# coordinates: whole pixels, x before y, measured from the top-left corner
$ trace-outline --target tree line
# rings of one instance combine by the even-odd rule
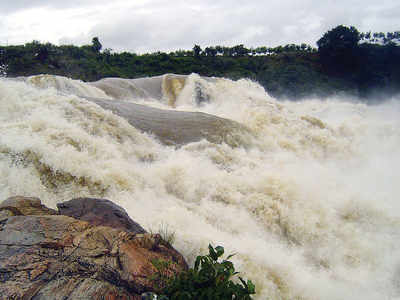
[[[288,44],[284,46],[272,47],[261,46],[254,48],[247,48],[242,44],[231,47],[223,46],[209,46],[202,49],[200,45],[194,45],[193,50],[179,50],[169,53],[169,55],[178,56],[193,56],[197,57],[202,56],[214,57],[217,56],[234,57],[249,56],[266,55],[270,55],[277,54],[285,52],[297,52],[299,51],[312,52],[317,50],[311,46],[304,43],[300,45],[292,44]]]
[[[57,46],[52,44],[35,41],[22,45],[0,46],[0,76],[25,76],[45,73],[65,76],[86,81],[92,81],[107,77],[134,78],[159,75],[167,73],[188,74],[194,72],[204,76],[216,76],[234,79],[249,78],[258,82],[271,94],[276,97],[295,99],[303,98],[312,95],[323,97],[335,94],[347,93],[367,99],[386,92],[392,95],[400,91],[400,32],[376,33],[361,33],[356,28],[340,25],[325,33],[317,42],[318,49],[306,44],[297,45],[291,44],[275,47],[263,46],[249,49],[242,44],[230,47],[224,46],[208,46],[203,49],[199,44],[188,50],[179,50],[167,53],[161,52],[138,54],[127,52],[117,53],[108,48],[104,49],[98,37],[94,37],[91,44],[82,46],[66,45]]]

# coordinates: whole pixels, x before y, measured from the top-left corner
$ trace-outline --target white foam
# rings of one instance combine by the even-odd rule
[[[149,135],[141,133],[121,118],[76,96],[83,92],[103,93],[80,81],[78,89],[66,89],[60,84],[43,86],[39,89],[27,83],[0,79],[0,200],[16,194],[40,197],[48,205],[54,207],[58,202],[81,196],[99,196],[111,199],[125,208],[133,219],[149,229],[157,229],[161,222],[176,232],[175,246],[191,263],[199,252],[205,253],[209,242],[223,245],[228,253],[238,253],[233,259],[242,276],[252,279],[257,289],[256,299],[399,299],[400,241],[399,177],[400,155],[398,150],[400,146],[399,105],[396,101],[374,106],[335,100],[325,101],[312,100],[299,103],[279,103],[255,83],[244,80],[236,82],[223,79],[207,80],[191,74],[175,103],[175,110],[201,111],[234,120],[249,127],[257,138],[257,143],[251,148],[234,148],[202,141],[178,148],[163,146]],[[196,100],[196,84],[201,86],[209,101],[199,104]],[[166,107],[163,103],[148,99],[153,106]],[[71,80],[57,77],[56,81],[67,82]],[[51,76],[40,79],[55,82]]]

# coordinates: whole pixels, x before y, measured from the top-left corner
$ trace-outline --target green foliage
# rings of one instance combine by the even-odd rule
[[[371,31],[370,31],[366,33],[361,33],[360,36],[361,40],[371,44],[378,43],[380,43],[386,45],[390,43],[393,43],[398,44],[400,41],[400,31],[390,32],[386,33],[380,32],[371,33]]]
[[[92,48],[94,52],[99,53],[102,48],[102,45],[99,40],[98,37],[94,37],[92,40]]]
[[[158,227],[157,230],[153,230],[151,229],[148,231],[152,234],[159,234],[163,240],[172,246],[175,240],[175,231],[171,229],[167,223],[161,222]]]
[[[224,252],[224,248],[220,246],[214,248],[209,244],[209,254],[202,256],[198,256],[195,261],[194,267],[180,274],[174,278],[169,278],[162,274],[167,266],[168,268],[168,263],[159,261],[152,263],[158,270],[156,278],[161,285],[159,293],[168,299],[172,300],[189,299],[201,300],[205,299],[220,300],[250,300],[252,294],[255,294],[255,287],[251,280],[245,280],[239,277],[240,282],[236,283],[231,279],[239,272],[236,272],[233,264],[229,259],[234,255],[230,255],[225,259],[221,259]]]
[[[279,98],[299,99],[313,95],[320,97],[341,93],[348,93],[366,98],[375,97],[377,92],[386,91],[385,95],[392,95],[400,92],[400,32],[378,33],[359,33],[356,28],[340,25],[325,33],[318,42],[318,50],[306,44],[297,45],[293,44],[274,47],[261,46],[256,48],[247,48],[242,44],[230,47],[218,45],[202,48],[197,44],[190,50],[180,50],[168,53],[157,52],[140,55],[126,52],[115,53],[109,48],[101,52],[102,46],[98,38],[93,38],[91,45],[78,46],[68,45],[56,46],[49,43],[43,44],[37,41],[17,46],[0,46],[0,66],[4,66],[0,73],[11,77],[41,74],[54,74],[87,81],[94,81],[106,77],[134,78],[159,75],[167,73],[185,74],[196,73],[202,76],[226,77],[232,79],[249,78],[258,82],[273,96]]]
[[[153,274],[150,280],[152,280],[158,288],[160,292],[161,291],[166,288],[169,284],[172,278],[170,276],[168,272],[168,269],[173,262],[172,261],[168,261],[161,259],[153,259],[151,262],[153,265],[157,270],[157,272]]]
[[[0,77],[6,77],[7,75],[7,65],[0,65]]]
[[[338,72],[349,71],[355,68],[357,63],[357,51],[358,43],[360,40],[360,34],[354,26],[348,27],[340,25],[324,34],[322,38],[317,41],[318,48],[323,64],[328,68]]]
[[[360,34],[356,28],[352,26],[348,27],[340,25],[330,30],[324,34],[322,38],[317,41],[318,49],[320,52],[329,51],[345,51],[356,47],[360,39]]]
[[[195,57],[199,57],[201,52],[202,52],[202,50],[200,46],[198,45],[194,45],[193,50],[194,55]]]

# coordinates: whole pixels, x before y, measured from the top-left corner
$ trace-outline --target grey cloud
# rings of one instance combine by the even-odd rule
[[[34,7],[42,7],[47,5],[49,4],[45,2],[47,1],[35,0],[18,0],[16,1],[1,1],[0,4],[0,11],[2,15],[12,13],[19,10],[28,9]]]
[[[66,42],[88,43],[93,36],[98,36],[102,42],[104,46],[120,51],[126,50],[140,52],[155,51],[159,50],[163,51],[192,48],[194,44],[199,44],[204,47],[210,45],[228,45],[243,44],[256,47],[262,45],[273,46],[291,43],[308,43],[313,45],[328,30],[339,24],[354,25],[361,31],[390,31],[397,30],[397,13],[400,7],[397,0],[381,0],[379,4],[374,0],[329,0],[325,1],[305,0],[294,1],[286,0],[254,1],[222,0],[217,1],[206,0],[202,1],[184,0],[169,1],[163,0],[149,1],[115,1],[120,4],[101,14],[96,19],[97,24],[85,31],[87,35],[80,33],[75,36],[69,32],[59,41]],[[89,0],[51,1],[15,1],[20,4],[24,3],[33,7],[40,5],[46,5],[54,9],[59,9],[65,7],[82,7],[82,18],[89,14],[97,14],[97,10],[91,7],[101,7],[101,3],[115,3],[103,0]],[[0,7],[11,7],[15,9],[22,6],[2,3]]]
[[[122,14],[111,17],[109,21],[101,23],[94,27],[90,34],[100,36],[108,44],[113,45],[117,50],[125,48],[142,52],[148,50],[163,50],[184,48],[189,49],[196,43],[203,45],[232,45],[242,43],[252,46],[276,44],[290,40],[292,34],[302,30],[298,23],[300,19],[308,17],[298,8],[289,11],[290,4],[286,4],[287,7],[280,7],[275,2],[275,6],[255,3],[236,5],[232,2],[222,1],[207,6],[191,6],[186,2],[174,3],[173,7],[159,3],[157,7],[148,8],[151,13],[146,13],[146,6],[142,11],[138,10],[129,12],[129,16]],[[283,22],[279,10],[292,12],[287,21]],[[288,31],[288,27],[294,29]]]
[[[35,8],[41,8],[46,7],[55,9],[72,8],[87,7],[96,4],[110,2],[103,0],[80,0],[82,1],[76,0],[13,0],[15,1],[2,0],[0,3],[0,14],[4,15],[12,13],[23,10]]]

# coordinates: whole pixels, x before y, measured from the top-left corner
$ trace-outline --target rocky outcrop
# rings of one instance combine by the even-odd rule
[[[40,199],[35,197],[28,197],[14,196],[16,197],[11,197],[7,199],[0,203],[0,211],[6,211],[11,212],[15,215],[54,215],[59,213],[52,209],[47,208],[46,206],[42,205]]]
[[[87,218],[88,222],[60,214],[42,205],[38,198],[12,197],[0,204],[0,294],[2,299],[137,299],[144,292],[157,290],[157,283],[154,279],[154,275],[157,271],[154,265],[155,261],[169,261],[162,273],[172,275],[188,268],[182,256],[158,235],[125,230],[120,230],[133,222],[119,206],[114,207],[119,214],[118,219],[127,217],[130,221],[119,222],[118,227],[115,222],[101,224],[98,219],[88,218],[90,209],[99,210],[96,203],[103,207],[109,205],[108,201],[96,199],[74,199],[59,211],[71,213],[70,203],[90,203],[81,210],[83,218]],[[107,219],[105,212],[102,217]]]
[[[93,225],[98,225],[109,226],[113,228],[135,233],[146,233],[146,231],[137,223],[130,219],[128,215],[123,208],[117,205],[111,201],[106,199],[84,198],[78,198],[57,204],[57,207],[61,215],[64,215],[88,222]]]
[[[253,136],[249,128],[243,125],[231,120],[200,112],[193,112],[169,110],[155,108],[126,101],[101,99],[96,98],[84,97],[89,101],[93,102],[105,109],[111,111],[115,114],[127,120],[129,124],[143,132],[150,133],[160,140],[163,144],[179,146],[204,139],[212,143],[226,143],[232,147],[247,146],[251,144]]]

